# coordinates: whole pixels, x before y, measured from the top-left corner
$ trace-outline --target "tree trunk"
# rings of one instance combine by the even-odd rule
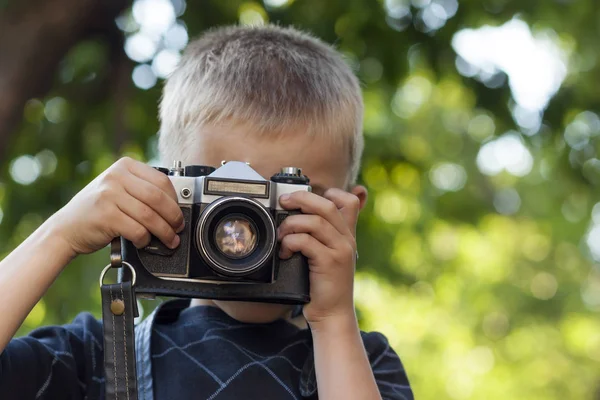
[[[58,64],[72,46],[80,40],[92,34],[117,29],[113,19],[129,5],[130,1],[112,0],[34,0],[36,1],[14,2],[0,16],[0,160],[6,155],[10,138],[21,121],[24,103],[30,98],[44,95],[52,86]]]

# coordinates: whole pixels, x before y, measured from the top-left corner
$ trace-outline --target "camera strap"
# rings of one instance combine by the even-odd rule
[[[102,302],[102,310],[104,345],[105,398],[111,400],[137,400],[136,356],[135,349],[134,318],[138,316],[137,304],[135,296],[135,271],[129,263],[122,261],[120,238],[115,238],[111,244],[111,263],[104,268],[100,277],[100,282]],[[103,284],[104,276],[109,269],[121,268],[125,266],[129,267],[132,274],[132,280],[111,284]]]

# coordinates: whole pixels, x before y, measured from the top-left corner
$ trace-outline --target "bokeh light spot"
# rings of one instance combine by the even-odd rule
[[[238,12],[239,16],[239,21],[241,25],[256,26],[264,25],[268,20],[268,16],[266,12],[263,7],[256,3],[246,2],[241,5]]]
[[[408,213],[408,207],[405,201],[399,194],[392,192],[383,192],[377,196],[375,202],[375,211],[377,216],[382,220],[389,223],[400,223],[404,221]]]
[[[59,123],[63,121],[67,118],[68,110],[68,103],[64,98],[60,97],[54,97],[46,102],[44,110],[44,114],[48,120],[53,123]]]
[[[481,113],[476,115],[470,120],[468,125],[467,132],[471,138],[475,140],[480,142],[492,137],[495,131],[495,124],[493,119],[489,115],[485,113]]]
[[[585,178],[591,183],[595,185],[600,186],[600,160],[597,158],[591,158],[584,162],[582,168],[582,172]]]
[[[377,163],[373,163],[365,167],[363,173],[363,178],[368,186],[373,189],[383,189],[387,187],[388,183],[388,179],[387,172],[383,165]]]
[[[550,238],[544,235],[540,234],[532,234],[525,237],[522,243],[522,251],[526,258],[532,261],[539,262],[544,260],[549,254],[551,245]]]
[[[526,135],[530,136],[538,132],[542,122],[542,111],[535,109],[534,110],[526,108],[516,103],[512,108],[512,116],[516,123],[520,126],[522,130]]]
[[[178,17],[183,15],[186,9],[187,5],[186,0],[170,0],[174,9],[175,15]]]
[[[152,63],[152,69],[156,77],[164,78],[168,77],[175,69],[179,62],[181,57],[179,52],[165,49],[159,52],[154,59]]]
[[[521,200],[519,195],[517,191],[513,188],[508,188],[497,191],[494,196],[494,200],[493,204],[497,212],[501,214],[508,215],[514,214],[518,212],[521,206]]]
[[[593,226],[586,236],[586,242],[592,256],[596,261],[600,261],[600,224],[598,224]]]
[[[157,78],[153,70],[148,64],[142,64],[135,67],[132,73],[132,78],[135,85],[140,88],[145,90],[154,87],[157,81]]]
[[[175,11],[172,2],[168,0],[136,0],[133,5],[132,12],[135,21],[140,25],[141,31],[148,33],[150,35],[158,35],[163,33],[175,22]]]
[[[140,27],[139,25],[133,17],[131,11],[128,11],[115,18],[115,22],[118,28],[124,32],[128,33],[132,33],[138,30]]]
[[[460,165],[452,163],[439,163],[432,167],[429,174],[430,179],[434,186],[443,191],[451,191],[456,192],[463,188],[467,180],[467,175],[465,169]]]
[[[442,261],[452,260],[457,254],[459,246],[459,237],[457,233],[454,229],[447,225],[437,223],[431,230],[428,235],[428,238],[430,249],[435,258]]]
[[[447,378],[446,383],[446,389],[449,396],[453,399],[459,400],[462,399],[466,399],[470,397],[473,391],[474,385],[474,381],[473,377],[469,374],[464,373],[464,371],[456,371]]]
[[[374,58],[365,58],[360,64],[360,70],[365,81],[370,83],[374,83],[380,80],[382,76],[383,72],[383,67],[381,63],[378,59]]]
[[[593,311],[600,311],[600,272],[598,271],[592,270],[589,274],[587,278],[583,283],[581,289],[581,298],[587,308]]]
[[[39,176],[41,171],[41,167],[39,161],[35,158],[30,155],[22,155],[11,162],[10,167],[10,173],[13,180],[18,183],[22,185],[28,185],[34,182]]]
[[[27,121],[33,123],[39,123],[44,117],[44,113],[45,109],[44,105],[40,100],[36,99],[31,99],[26,102],[24,109],[24,116]]]
[[[515,18],[498,27],[486,26],[476,29],[464,29],[457,32],[452,39],[452,45],[458,55],[475,69],[469,75],[477,74],[482,81],[493,79],[499,70],[505,72],[509,77],[509,84],[515,101],[523,108],[533,111],[540,111],[545,108],[550,99],[559,88],[567,73],[567,67],[568,55],[558,46],[557,41],[553,32],[540,33],[534,36],[529,27],[524,21]]]
[[[166,47],[173,50],[182,50],[187,44],[189,40],[188,32],[185,26],[180,23],[176,23],[165,33],[164,39]]]
[[[485,316],[482,323],[482,328],[486,336],[492,339],[496,340],[501,338],[505,336],[509,329],[509,320],[505,313],[498,312],[492,312]]]
[[[415,195],[421,192],[421,180],[420,174],[418,169],[411,165],[407,163],[398,163],[392,170],[390,175],[392,181],[397,187],[409,192]]]
[[[384,0],[384,7],[389,17],[396,19],[400,19],[410,14],[410,6],[406,0]]]
[[[439,4],[435,3],[431,3],[420,12],[419,15],[427,27],[431,30],[437,30],[444,26],[447,20],[448,16],[443,6]]]
[[[441,5],[443,8],[446,16],[446,20],[454,16],[458,10],[459,4],[457,0],[434,0],[434,3]]]
[[[492,351],[489,347],[485,346],[478,346],[469,352],[467,356],[467,361],[468,369],[473,373],[477,375],[483,375],[487,373],[494,367],[495,359],[494,355]]]
[[[419,219],[421,211],[419,203],[416,200],[392,191],[385,191],[378,194],[375,199],[375,213],[382,221],[393,224],[396,223],[409,222],[413,222]]]
[[[477,165],[481,172],[488,175],[496,175],[504,170],[515,176],[525,176],[530,172],[533,166],[533,157],[517,133],[510,131],[497,139],[486,143],[481,148],[476,159]]]
[[[591,217],[592,215],[592,220],[595,224],[599,224],[600,226],[600,202],[597,202],[592,208]]]
[[[53,174],[56,168],[58,161],[56,155],[52,151],[48,149],[44,149],[38,153],[35,157],[38,162],[40,166],[40,171],[41,175],[47,176]]]
[[[431,156],[431,145],[426,139],[421,136],[417,135],[410,135],[406,134],[401,137],[401,146],[403,153],[407,159],[417,164],[424,161],[428,160]]]
[[[542,300],[548,300],[554,297],[556,293],[558,287],[558,283],[556,279],[552,274],[545,272],[541,272],[536,274],[532,280],[530,288],[533,295],[535,297]]]
[[[364,127],[366,135],[376,135],[384,132],[388,124],[388,115],[390,114],[380,112],[387,107],[386,100],[380,91],[368,90],[363,91],[363,98],[365,103],[364,116]]]
[[[392,101],[392,111],[401,118],[411,118],[429,98],[432,92],[432,83],[426,78],[419,76],[410,76],[404,84],[396,93]]]
[[[576,150],[581,150],[589,143],[590,135],[590,127],[582,121],[575,120],[566,127],[564,135],[565,141],[570,147]]]
[[[137,33],[130,36],[126,39],[124,49],[128,57],[134,61],[141,62],[145,62],[151,60],[158,49],[158,45],[157,41],[146,35],[141,33]]]
[[[44,219],[39,214],[33,213],[27,213],[20,219],[14,231],[14,233],[11,239],[15,245],[19,244],[29,236],[43,223]]]

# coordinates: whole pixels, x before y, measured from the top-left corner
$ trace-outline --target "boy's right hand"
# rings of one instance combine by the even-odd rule
[[[183,215],[177,203],[177,197],[174,187],[167,176],[148,165],[130,158],[125,157],[118,160],[73,197],[69,203],[52,216],[51,224],[53,231],[66,241],[72,250],[72,256],[93,252],[107,246],[115,237],[122,236],[131,241],[138,248],[146,246],[150,240],[150,234],[154,235],[169,247],[174,249],[180,243],[178,234],[184,227]]]

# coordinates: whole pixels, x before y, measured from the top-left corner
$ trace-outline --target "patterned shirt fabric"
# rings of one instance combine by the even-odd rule
[[[318,399],[310,329],[302,329],[282,319],[268,324],[250,324],[237,321],[216,307],[206,306],[187,307],[190,301],[175,300],[180,306],[170,308],[169,313],[158,313],[152,328],[151,345],[151,364],[155,399],[201,399],[214,400],[237,399]],[[44,327],[31,332],[28,336],[12,339],[0,356],[0,399],[104,399],[103,344],[102,323],[88,313],[81,313],[69,325]],[[382,333],[361,333],[374,374],[383,399],[404,400],[414,399],[407,376],[400,360]]]

